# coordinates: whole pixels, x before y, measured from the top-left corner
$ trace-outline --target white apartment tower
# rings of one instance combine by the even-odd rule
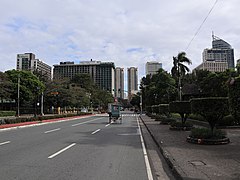
[[[114,95],[115,97],[119,97],[123,99],[124,99],[124,68],[116,67],[115,72],[115,87],[114,91],[115,89]]]
[[[162,68],[162,63],[155,61],[149,61],[151,62],[147,62],[146,65],[145,69],[146,71],[146,75],[149,75],[147,74],[151,75],[156,74],[159,69]]]
[[[51,66],[48,65],[40,60],[35,58],[35,54],[31,53],[27,53],[23,54],[17,54],[17,64],[16,69],[19,70],[24,70],[33,72],[36,71],[42,75],[44,77],[49,80],[51,79]]]
[[[136,94],[138,91],[138,69],[135,67],[131,67],[127,69],[128,72],[127,76],[128,74],[128,99],[131,100],[133,94]]]

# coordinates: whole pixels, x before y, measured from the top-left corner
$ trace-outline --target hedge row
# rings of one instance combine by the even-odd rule
[[[234,120],[233,116],[227,116],[229,113],[229,109],[228,98],[224,97],[211,97],[209,98],[195,98],[190,100],[192,101],[181,101],[171,102],[168,107],[168,108],[164,109],[164,111],[172,113],[179,113],[182,119],[182,120],[183,125],[191,113],[192,118],[194,116],[198,118],[198,120],[204,120],[208,122],[212,129],[214,128],[216,124],[221,125],[233,125],[235,121]],[[157,114],[160,114],[160,109],[161,105],[156,105],[158,106],[152,106],[152,110]],[[163,114],[162,111],[161,114]]]
[[[51,119],[63,118],[68,117],[78,116],[90,114],[92,113],[88,113],[80,112],[77,114],[65,114],[59,115],[45,116],[29,117],[26,118],[20,117],[8,119],[8,118],[1,119],[0,124],[11,124],[24,122],[39,121]]]
[[[16,112],[14,111],[0,111],[0,117],[13,116],[15,116]]]

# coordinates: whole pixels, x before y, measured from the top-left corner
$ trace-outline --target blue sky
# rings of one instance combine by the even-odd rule
[[[187,46],[198,28],[206,16],[216,0],[147,0],[49,0],[23,0],[19,1],[13,0],[0,0],[0,10],[1,14],[0,19],[0,63],[1,61],[0,71],[12,69],[16,68],[16,55],[19,53],[32,52],[36,54],[36,57],[51,65],[57,64],[61,61],[86,61],[90,59],[104,61],[113,61],[116,66],[123,67],[126,73],[127,67],[133,66],[138,68],[140,79],[145,73],[145,65],[147,61],[157,61],[162,62],[164,70],[170,71],[172,64],[172,57],[177,55],[180,51],[185,51],[193,63],[190,67],[192,69],[202,62],[202,53],[205,48],[211,48],[211,38],[212,30],[219,37],[230,43],[235,50],[235,60],[240,59],[240,19],[239,15],[240,0],[218,0],[218,2],[197,36],[186,51]]]

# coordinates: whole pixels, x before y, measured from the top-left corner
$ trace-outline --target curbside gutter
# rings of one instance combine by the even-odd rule
[[[159,144],[159,143],[156,139],[153,134],[148,127],[140,115],[140,118],[142,122],[151,136],[153,140],[156,144],[160,151],[166,161],[168,165],[171,169],[173,174],[176,179],[183,180],[183,178],[185,175],[185,174],[182,170],[180,166],[177,165],[174,159],[175,158],[172,158],[170,154],[165,150],[163,146]]]

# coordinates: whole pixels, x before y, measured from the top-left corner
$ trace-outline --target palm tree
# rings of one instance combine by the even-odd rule
[[[189,72],[191,70],[185,65],[183,64],[186,63],[189,65],[192,63],[190,59],[186,57],[186,53],[185,52],[181,52],[179,53],[178,53],[177,57],[173,57],[173,66],[171,70],[172,76],[177,80],[178,80],[179,97],[180,102],[182,100],[181,93],[181,80],[182,76],[183,76],[187,73],[185,72]]]

